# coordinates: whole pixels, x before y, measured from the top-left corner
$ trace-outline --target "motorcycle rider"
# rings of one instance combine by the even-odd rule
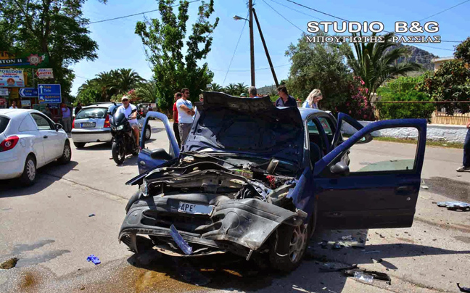
[[[139,127],[137,119],[137,107],[133,105],[129,102],[129,98],[125,95],[121,98],[122,105],[117,109],[116,113],[122,113],[127,117],[128,121],[132,128],[136,138],[136,149],[139,149]]]

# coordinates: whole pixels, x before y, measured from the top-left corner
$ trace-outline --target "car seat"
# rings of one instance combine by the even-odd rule
[[[319,146],[316,144],[312,142],[310,144],[310,158],[313,165],[322,158],[322,152]]]

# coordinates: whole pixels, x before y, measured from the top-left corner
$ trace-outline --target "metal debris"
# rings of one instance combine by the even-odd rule
[[[18,262],[18,258],[14,257],[14,258],[9,259],[1,264],[0,267],[0,269],[10,269],[16,266],[17,262]]]
[[[446,202],[437,202],[437,206],[441,207],[445,207],[449,210],[455,210],[453,211],[459,210],[466,211],[470,211],[470,203],[452,201],[448,201]]]
[[[470,288],[468,287],[461,287],[459,282],[458,284],[457,282],[457,285],[461,292],[470,292]]]

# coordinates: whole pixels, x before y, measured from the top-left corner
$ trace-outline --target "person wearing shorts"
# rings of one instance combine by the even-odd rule
[[[128,120],[132,128],[136,138],[136,147],[138,150],[139,146],[139,127],[137,119],[137,108],[129,102],[129,98],[127,96],[123,96],[121,100],[122,104],[117,110],[117,113],[123,113]]]

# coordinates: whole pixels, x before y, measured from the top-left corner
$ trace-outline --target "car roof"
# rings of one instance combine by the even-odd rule
[[[19,117],[24,117],[26,114],[31,113],[41,113],[41,114],[43,113],[34,109],[0,109],[0,115],[4,115],[12,119]]]
[[[307,108],[300,108],[300,107],[298,108],[302,118],[304,120],[306,119],[308,115],[316,113],[324,113],[330,115],[334,118],[330,111],[325,111],[317,109]]]
[[[85,106],[81,109],[92,108],[100,108],[107,107],[109,108],[110,106],[114,106],[115,104],[111,102],[107,103],[98,103],[86,106]],[[120,103],[116,103],[117,106],[121,104]]]

